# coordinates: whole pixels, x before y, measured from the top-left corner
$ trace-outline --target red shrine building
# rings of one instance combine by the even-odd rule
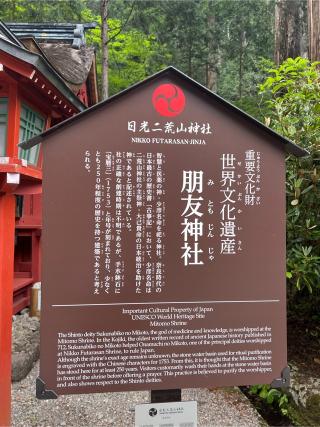
[[[96,24],[5,24],[0,21],[0,261],[0,299],[4,305],[8,295],[3,295],[6,283],[13,282],[13,310],[14,314],[30,304],[30,289],[34,283],[40,281],[41,233],[41,211],[42,151],[38,146],[29,150],[24,150],[18,147],[19,143],[84,110],[98,101],[97,91],[95,53],[93,48],[86,46],[84,34],[87,29],[93,28]]]

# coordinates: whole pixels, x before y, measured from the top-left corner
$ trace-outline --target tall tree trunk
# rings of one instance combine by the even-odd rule
[[[192,36],[190,28],[189,27],[188,42],[188,56],[187,60],[188,66],[188,76],[191,77],[192,77]]]
[[[207,33],[209,34],[208,43],[207,42],[208,48],[208,54],[206,68],[206,85],[208,89],[215,92],[217,91],[218,69],[220,58],[220,54],[218,50],[214,35],[215,17],[212,15],[210,15],[207,20],[208,29]]]
[[[102,61],[102,71],[101,94],[101,100],[107,99],[109,94],[108,75],[108,64],[109,60],[108,53],[108,24],[107,20],[108,16],[108,4],[110,0],[100,0],[100,4],[101,26],[101,39]]]
[[[276,0],[275,5],[275,20],[274,27],[275,39],[274,44],[275,42],[274,49],[274,60],[277,65],[279,65],[280,61],[280,56],[281,56],[280,52],[282,45],[281,47],[282,33],[281,22],[281,18],[283,14],[282,10],[283,6],[283,2],[280,0]]]
[[[212,56],[214,56],[210,51],[208,55],[208,60],[206,72],[207,76],[206,77],[207,84],[206,85],[208,89],[214,92],[217,92],[218,75],[218,71],[216,66],[215,66],[213,62],[215,58]]]
[[[308,0],[308,24],[309,46],[309,59],[312,61],[320,61],[320,4],[319,0]]]
[[[295,57],[303,55],[302,47],[303,27],[303,2],[300,0],[276,0],[275,7],[275,44],[274,59],[277,65],[278,65],[286,59],[290,57]]]
[[[241,31],[240,36],[240,40],[239,59],[239,80],[238,93],[240,101],[242,99],[243,91],[243,84],[244,64],[244,60],[245,50],[247,46],[246,36],[246,32],[245,31]]]

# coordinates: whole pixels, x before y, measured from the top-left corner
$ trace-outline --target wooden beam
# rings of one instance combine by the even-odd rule
[[[8,172],[4,174],[0,174],[0,192],[2,193],[6,192],[8,193],[12,193],[16,190],[20,183],[20,174],[15,172]]]
[[[34,166],[29,164],[27,167],[21,165],[21,160],[19,160],[11,158],[7,158],[5,159],[9,161],[3,164],[0,164],[0,173],[17,173],[21,174],[21,179],[22,183],[25,177],[29,177],[37,180],[41,180],[42,178],[42,172],[40,168]]]
[[[41,90],[41,86],[42,82],[38,81],[37,88],[36,87],[37,92],[35,92],[34,81],[27,85],[19,85],[19,93],[21,100],[34,109],[43,116],[47,116],[51,111],[52,106],[51,101],[49,97],[45,91]]]
[[[1,52],[1,62],[3,66],[29,79],[33,77],[34,73],[34,68],[30,65],[25,63],[25,62],[17,60],[17,59],[3,52]]]
[[[41,194],[42,192],[42,184],[36,181],[37,182],[31,183],[27,183],[19,185],[13,192],[17,195],[28,195]]]

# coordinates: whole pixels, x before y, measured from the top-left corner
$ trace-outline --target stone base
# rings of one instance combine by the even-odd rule
[[[12,381],[15,382],[19,381],[26,377],[39,357],[40,347],[40,323],[38,319],[29,317],[28,311],[24,311],[24,313],[13,316],[12,335]]]

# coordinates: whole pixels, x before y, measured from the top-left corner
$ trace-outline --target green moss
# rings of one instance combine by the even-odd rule
[[[308,412],[309,412],[316,424],[314,425],[320,425],[320,394],[316,394],[312,395],[307,399],[306,406]]]
[[[306,408],[299,406],[292,402],[289,403],[288,408],[288,416],[292,422],[296,426],[308,426],[312,427],[320,425],[320,395],[311,395],[307,401]]]

